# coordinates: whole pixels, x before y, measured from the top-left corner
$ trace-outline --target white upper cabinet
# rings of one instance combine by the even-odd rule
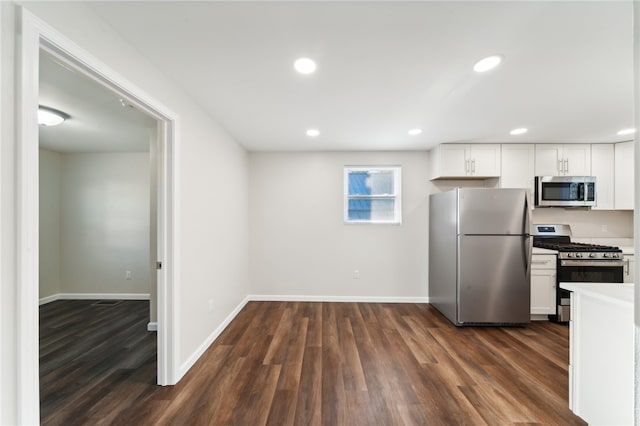
[[[432,152],[437,162],[436,167],[439,166],[441,176],[453,176],[457,177],[462,176],[467,176],[470,171],[469,149],[468,145],[456,144],[452,144],[446,145],[444,144],[439,146]]]
[[[431,150],[431,165],[432,175],[431,179],[458,178],[477,178],[500,177],[500,144],[441,144]]]
[[[591,209],[610,210],[614,209],[614,144],[593,144],[591,147],[591,175],[596,177],[596,205]]]
[[[616,210],[634,210],[634,142],[630,141],[614,144],[614,186],[615,190],[614,197],[614,205]]]
[[[501,175],[500,186],[503,188],[526,188],[533,192],[534,182],[534,159],[535,149],[533,144],[503,144],[501,148]]]
[[[491,177],[499,177],[501,173],[500,165],[501,151],[499,144],[479,144],[477,145],[470,145],[470,150],[471,170],[472,176]]]
[[[591,176],[591,145],[587,144],[535,144],[535,176]]]

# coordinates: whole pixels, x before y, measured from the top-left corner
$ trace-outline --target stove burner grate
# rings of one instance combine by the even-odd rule
[[[570,242],[546,242],[543,240],[534,240],[534,247],[542,248],[564,252],[622,252],[618,247],[602,245]]]

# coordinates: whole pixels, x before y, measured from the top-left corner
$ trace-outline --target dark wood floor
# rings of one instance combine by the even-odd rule
[[[126,302],[116,307],[94,307],[86,302],[57,302],[41,307],[41,376],[43,424],[132,424],[339,425],[466,424],[470,425],[537,424],[586,424],[568,410],[568,328],[557,324],[537,322],[526,328],[455,328],[430,305],[412,304],[250,302],[176,387],[155,387],[155,333],[146,332],[147,302]],[[110,327],[97,333],[97,325]]]

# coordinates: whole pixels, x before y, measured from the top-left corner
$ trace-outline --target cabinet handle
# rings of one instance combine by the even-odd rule
[[[625,275],[629,275],[630,271],[630,259],[626,259],[625,262]]]
[[[465,160],[465,174],[468,174],[469,172],[469,160]]]
[[[547,264],[551,265],[552,262],[544,260],[545,261],[533,261],[530,263],[535,264]]]
[[[471,171],[473,175],[475,172],[475,159],[474,159],[472,160],[471,161]]]
[[[568,174],[569,170],[569,161],[570,160],[566,159],[564,161],[565,168],[564,166],[564,173],[567,174]]]
[[[558,161],[558,174],[562,174],[564,170],[564,168],[563,164],[564,164],[562,159],[561,159],[559,160]]]

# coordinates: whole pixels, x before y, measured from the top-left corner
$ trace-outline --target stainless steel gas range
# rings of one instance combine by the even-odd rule
[[[548,316],[551,321],[562,322],[570,321],[570,292],[559,287],[559,282],[586,282],[623,283],[624,265],[622,251],[619,247],[571,242],[571,226],[564,224],[535,224],[533,232],[533,246],[557,251],[556,314]]]

